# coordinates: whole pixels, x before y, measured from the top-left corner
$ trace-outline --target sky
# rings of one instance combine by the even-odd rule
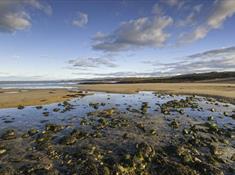
[[[216,71],[235,71],[235,0],[137,0],[39,0],[0,0],[0,81],[37,80],[63,80],[110,77],[134,77],[167,76],[191,73],[198,73]]]

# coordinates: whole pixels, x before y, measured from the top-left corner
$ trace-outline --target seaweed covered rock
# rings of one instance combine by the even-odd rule
[[[46,131],[57,132],[65,128],[63,127],[65,126],[54,124],[46,124],[45,129]]]
[[[9,140],[14,139],[18,136],[16,136],[16,131],[12,129],[6,131],[2,134],[1,139],[5,140]]]

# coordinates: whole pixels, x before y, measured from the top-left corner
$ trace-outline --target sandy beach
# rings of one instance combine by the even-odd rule
[[[68,90],[66,89],[36,89],[26,90],[8,89],[6,90],[0,89],[0,108],[7,108],[16,107],[20,105],[24,106],[39,105],[49,104],[51,103],[60,102],[69,99],[75,95],[76,95],[76,93]]]
[[[134,93],[140,91],[154,91],[170,93],[179,94],[192,94],[208,96],[219,97],[225,98],[230,100],[230,102],[234,102],[235,96],[235,84],[229,84],[195,83],[148,83],[144,84],[108,84],[86,85],[79,85],[79,90],[96,91],[104,92],[121,93]],[[1,89],[0,92],[0,108],[5,108],[16,107],[20,105],[27,106],[40,105],[53,103],[60,102],[76,97],[77,93],[70,91],[66,89],[39,89],[23,90],[11,89],[5,90]]]
[[[108,84],[86,85],[80,85],[79,88],[80,90],[97,91],[109,92],[120,93],[133,93],[139,91],[154,91],[170,93],[179,94],[190,94],[201,95],[217,97],[222,97],[234,101],[235,97],[235,84],[229,83],[220,84],[216,83],[147,83],[143,84]]]

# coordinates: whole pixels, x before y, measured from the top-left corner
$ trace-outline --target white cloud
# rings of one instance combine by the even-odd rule
[[[30,16],[26,11],[24,7],[27,6],[31,7],[32,8],[40,10],[48,14],[50,14],[52,13],[52,9],[51,8],[48,4],[44,4],[40,2],[37,0],[24,0],[20,1],[16,0],[10,0],[4,1],[0,1],[0,32],[14,32],[18,30],[24,30],[30,27],[31,25],[31,20]]]
[[[109,67],[114,68],[112,67],[117,67],[117,63],[116,65],[113,60],[105,58],[97,58],[89,57],[87,58],[80,58],[69,60],[68,62],[72,67],[77,68],[92,68],[103,67],[101,66],[105,67]]]
[[[162,0],[162,3],[164,3],[170,6],[177,6],[175,5],[179,4],[179,0]]]
[[[179,9],[182,8],[185,4],[186,3],[189,1],[181,0],[162,0],[160,1],[163,5],[164,4],[173,8],[177,7],[175,8]]]
[[[75,75],[88,75],[96,78],[101,77],[111,77],[109,78],[114,77],[114,78],[117,77],[144,77],[157,76],[161,75],[161,72],[136,72],[126,71],[124,72],[118,72],[102,73],[92,73],[88,72],[82,73],[72,73]]]
[[[77,16],[72,22],[73,25],[78,27],[82,27],[86,25],[88,22],[88,14],[87,14],[80,12],[79,12]]]
[[[32,7],[42,11],[48,15],[51,15],[52,13],[52,9],[50,5],[42,2],[43,1],[37,0],[22,0],[22,4],[23,2],[24,4],[32,6]],[[15,0],[16,2],[18,0]],[[14,1],[12,0],[9,1]]]
[[[127,49],[131,49],[137,47],[149,46],[156,47],[161,47],[163,46],[170,35],[164,30],[173,23],[173,19],[167,16],[155,16],[153,17],[144,17],[133,20],[130,20],[126,22],[121,23],[121,24],[113,33],[109,34],[108,35],[99,33],[99,35],[94,38],[95,43],[93,46],[94,49],[99,50],[108,51],[112,52],[119,51]]]
[[[4,72],[0,72],[0,76],[4,75],[8,75],[9,73]]]
[[[16,30],[23,30],[30,27],[31,25],[30,18],[28,14],[23,11],[19,12],[11,13],[9,13],[0,18],[0,26],[1,30],[6,31],[12,32]]]
[[[234,15],[235,11],[235,1],[233,0],[217,0],[216,2],[215,0],[214,8],[213,12],[209,15],[206,21],[202,24],[198,26],[194,29],[192,33],[188,33],[183,35],[180,39],[180,43],[188,43],[202,39],[207,36],[207,35],[211,30],[216,29],[222,26],[222,25],[226,19]]]
[[[190,13],[183,19],[179,19],[181,20],[177,21],[177,25],[180,27],[184,27],[191,26],[196,24],[199,16],[199,14],[201,11],[203,7],[203,4],[197,4],[199,5],[195,5],[191,10],[190,8]]]

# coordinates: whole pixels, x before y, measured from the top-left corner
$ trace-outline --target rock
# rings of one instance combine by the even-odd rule
[[[122,137],[123,139],[127,139],[128,137],[128,133],[124,133]]]
[[[185,135],[189,134],[189,130],[185,128],[184,130],[183,128],[183,134]]]
[[[235,161],[235,153],[231,156],[231,160],[234,161]]]
[[[4,164],[0,164],[0,174],[3,175],[10,175],[17,174],[12,167],[7,166],[9,165]]]
[[[151,129],[150,132],[150,134],[155,135],[157,134],[157,131],[155,129]]]
[[[27,133],[25,133],[20,136],[23,138],[28,138],[29,136],[29,134]]]
[[[42,114],[46,117],[50,116],[49,115],[49,112],[43,112]]]
[[[0,148],[0,156],[7,152],[7,150],[3,148]]]
[[[110,175],[111,174],[109,168],[106,166],[104,166],[100,168],[100,174],[105,175]]]
[[[215,123],[206,123],[207,127],[208,125],[209,131],[214,132],[218,132],[219,129],[217,124]]]
[[[140,142],[142,143],[136,144],[136,146],[137,152],[136,152],[138,156],[140,156],[148,159],[153,157],[155,154],[155,152],[153,148],[148,144],[144,142]]]
[[[218,156],[223,154],[222,150],[218,148],[219,147],[215,145],[211,145],[210,148],[211,154]]]
[[[89,160],[89,159],[83,162],[83,163],[78,166],[78,169],[77,174],[82,175],[88,175],[90,174],[95,175],[99,175],[98,167],[97,166],[93,160]]]
[[[223,116],[228,116],[228,113],[226,112],[222,113],[225,115]]]
[[[179,122],[178,122],[174,119],[170,124],[171,127],[174,128],[179,128]]]
[[[146,113],[148,108],[148,102],[143,102],[141,108],[142,113]]]
[[[36,109],[42,109],[42,106],[36,106]]]
[[[31,137],[32,136],[36,134],[37,132],[38,134],[38,130],[34,128],[33,128],[29,130],[28,133]]]
[[[234,119],[235,119],[235,114],[232,114],[230,117]]]
[[[145,132],[145,127],[143,123],[137,123],[136,126],[144,132]]]
[[[88,123],[89,123],[87,119],[81,119],[80,124],[80,125],[85,126],[83,125],[88,125]]]
[[[214,117],[213,116],[209,116],[208,119],[208,121],[210,121],[214,120]]]
[[[94,109],[98,109],[99,107],[99,103],[89,103],[89,106],[93,107]]]
[[[21,110],[22,109],[24,109],[24,106],[22,105],[18,105],[18,107],[17,108]]]
[[[108,109],[104,111],[105,116],[112,116],[114,112],[114,109]]]
[[[8,130],[0,137],[4,140],[8,140],[17,138],[16,137],[16,133],[15,130],[11,129],[12,130]]]
[[[72,145],[76,143],[77,139],[76,137],[70,135],[68,136],[64,136],[60,141],[59,140],[60,144],[68,145]]]
[[[45,129],[47,131],[57,132],[65,128],[63,127],[65,126],[60,125],[52,124],[46,124]]]
[[[59,112],[60,110],[60,108],[55,108],[54,107],[53,112]]]

